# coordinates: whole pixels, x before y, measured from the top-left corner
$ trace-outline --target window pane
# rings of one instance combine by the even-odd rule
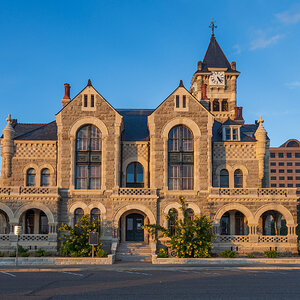
[[[184,127],[180,127],[182,128],[182,151],[193,151],[193,136],[191,132],[188,128]]]
[[[83,126],[77,133],[77,150],[88,150],[88,126]]]
[[[231,138],[230,128],[226,128],[225,130],[226,140],[230,140]]]
[[[134,165],[132,162],[127,168],[127,182],[130,183],[134,183]]]
[[[91,151],[100,150],[101,150],[101,136],[100,132],[97,127],[91,126]]]
[[[36,174],[34,169],[32,168],[28,170],[27,173],[27,177],[26,182],[27,180],[27,186],[35,186],[36,184]]]
[[[179,151],[179,128],[177,127],[175,127],[170,131],[169,136],[169,151]]]
[[[241,170],[237,169],[236,171],[235,169],[234,176],[234,187],[237,188],[242,188],[243,186],[243,175]]]
[[[183,166],[182,169],[182,190],[192,190],[193,188],[193,166]]]
[[[227,188],[229,187],[229,175],[227,170],[225,169],[224,169],[220,171],[220,187]]]
[[[80,220],[83,216],[84,214],[83,209],[79,208],[77,208],[74,213],[74,224],[78,224]]]
[[[88,187],[88,167],[86,166],[77,166],[76,171],[76,176],[77,174],[76,181],[76,188],[79,189],[87,189]]]
[[[180,167],[178,166],[170,166],[169,169],[169,189],[172,190],[179,190],[180,171]]]
[[[101,178],[100,171],[101,173],[99,164],[98,166],[90,166],[89,170],[90,170],[89,178],[90,182],[89,188],[92,189],[100,189],[100,176]]]
[[[96,219],[100,220],[100,210],[97,208],[95,208],[91,210],[91,214],[90,215],[91,221],[96,220],[98,220]]]
[[[41,173],[41,186],[49,186],[50,184],[50,173],[49,169],[43,169]]]
[[[141,164],[137,163],[136,164],[136,182],[138,183],[142,183],[143,181],[143,168]]]

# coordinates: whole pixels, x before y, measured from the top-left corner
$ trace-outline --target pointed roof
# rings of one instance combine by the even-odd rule
[[[214,33],[211,37],[210,42],[203,61],[205,68],[215,67],[218,68],[228,68],[228,70],[231,70],[231,66],[218,43],[215,38]]]

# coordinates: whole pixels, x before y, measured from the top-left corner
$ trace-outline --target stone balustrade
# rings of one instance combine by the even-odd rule
[[[31,186],[21,186],[17,187],[0,187],[0,195],[58,195],[58,188],[56,187],[37,187]]]
[[[120,188],[114,191],[114,193],[115,195],[120,196],[152,196],[156,197],[157,195],[157,191],[156,189],[142,188]]]

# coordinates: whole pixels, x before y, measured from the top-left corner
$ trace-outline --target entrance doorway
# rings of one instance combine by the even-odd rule
[[[126,216],[126,241],[144,241],[144,231],[142,228],[142,227],[144,224],[144,216],[140,214],[134,213],[133,213]]]

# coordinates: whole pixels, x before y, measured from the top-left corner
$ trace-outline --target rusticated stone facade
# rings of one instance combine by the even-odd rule
[[[70,86],[65,83],[65,95],[62,101],[62,110],[55,115],[55,121],[48,124],[21,124],[9,116],[1,141],[0,232],[0,248],[8,250],[14,245],[13,226],[19,224],[24,227],[20,243],[33,249],[42,247],[55,252],[58,245],[57,228],[62,222],[74,225],[83,214],[100,217],[102,226],[102,240],[106,249],[114,252],[117,244],[129,241],[151,242],[151,238],[142,230],[141,224],[154,223],[169,226],[164,217],[174,207],[182,218],[178,198],[183,195],[193,216],[207,215],[213,223],[216,235],[215,250],[231,249],[242,253],[266,250],[272,248],[281,251],[297,252],[297,238],[295,233],[297,196],[294,189],[268,189],[269,140],[261,118],[253,124],[245,124],[242,115],[242,108],[236,106],[236,84],[239,73],[234,62],[230,65],[213,35],[206,54],[193,76],[190,92],[181,83],[155,110],[134,110],[116,109],[101,96],[90,82],[74,99],[70,100]]]

